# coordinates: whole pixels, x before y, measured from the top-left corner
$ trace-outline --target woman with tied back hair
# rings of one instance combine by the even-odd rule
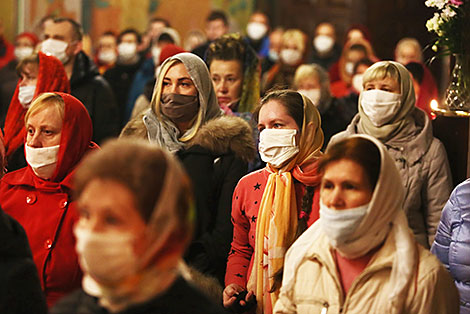
[[[183,278],[180,268],[182,256],[191,239],[194,223],[194,207],[189,179],[173,156],[161,149],[143,141],[125,140],[112,140],[105,144],[102,150],[88,156],[78,168],[75,176],[76,196],[80,217],[74,228],[74,233],[77,239],[76,248],[84,275],[82,285],[82,289],[65,298],[53,308],[52,313],[61,314],[144,313],[148,314],[159,313],[171,314],[190,313],[223,313],[223,309],[212,302]]]
[[[222,283],[224,277],[227,257],[232,237],[233,226],[230,220],[230,210],[233,191],[240,178],[247,173],[248,164],[255,152],[251,129],[248,123],[239,117],[224,116],[218,104],[208,69],[203,60],[191,53],[181,53],[168,58],[162,65],[155,86],[150,108],[129,122],[122,132],[121,137],[130,136],[144,139],[175,154],[183,164],[192,182],[194,188],[196,203],[196,229],[194,238],[185,255],[185,260],[201,272],[216,277]]]
[[[253,48],[238,34],[229,34],[221,37],[210,44],[206,54],[206,63],[208,64],[219,105],[227,114],[233,114],[244,117],[250,121],[253,108],[259,101],[260,87],[260,63],[257,55]]]
[[[279,90],[268,93],[261,101],[254,115],[260,134],[259,150],[262,160],[268,164],[265,168],[251,173],[240,180],[233,194],[232,215],[234,230],[232,245],[228,260],[223,299],[225,307],[236,307],[250,301],[255,295],[257,302],[257,313],[270,313],[278,295],[285,251],[304,230],[318,218],[318,189],[320,178],[317,172],[317,161],[321,154],[320,150],[323,143],[323,133],[320,126],[320,114],[311,101],[297,92],[290,90]],[[241,301],[237,301],[237,295],[245,291],[249,293]]]
[[[354,117],[346,130],[332,137],[329,145],[352,134],[365,134],[375,137],[383,143],[394,160],[401,176],[402,183],[406,191],[403,208],[407,216],[408,222],[418,242],[426,248],[430,248],[434,238],[443,208],[451,192],[452,183],[450,170],[445,149],[441,142],[433,137],[431,124],[429,119],[423,111],[415,107],[415,95],[410,74],[404,66],[394,61],[382,61],[374,64],[364,72],[363,81],[364,90],[360,93],[358,108],[359,113]]]
[[[43,93],[34,100],[26,113],[24,121],[26,130],[25,143],[25,155],[28,166],[6,174],[0,182],[0,205],[5,212],[17,220],[25,229],[44,293],[49,307],[63,296],[79,287],[82,275],[74,249],[75,243],[72,228],[78,217],[72,197],[73,186],[71,181],[75,168],[85,154],[98,146],[92,142],[92,123],[89,115],[83,104],[73,96],[63,93]]]
[[[23,144],[26,133],[24,125],[24,117],[34,98],[45,92],[70,92],[70,85],[64,68],[61,62],[56,58],[52,56],[48,56],[41,52],[39,52],[22,60],[17,67],[17,73],[20,78],[13,96],[10,103],[6,117],[4,130],[5,134],[5,140],[6,156],[8,164],[7,167],[10,172],[26,166]]]
[[[320,197],[320,217],[291,247],[286,255],[285,268],[280,297],[275,306],[274,313],[419,313],[434,314],[458,313],[459,299],[455,285],[447,272],[434,255],[417,243],[408,225],[402,206],[405,193],[395,162],[380,141],[368,135],[356,135],[329,146],[319,165],[319,170],[322,174]]]

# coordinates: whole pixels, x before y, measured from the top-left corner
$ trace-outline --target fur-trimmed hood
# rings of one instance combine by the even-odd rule
[[[188,143],[189,147],[196,145],[202,146],[217,155],[227,154],[231,152],[235,153],[238,157],[247,162],[252,160],[255,156],[256,150],[252,134],[252,130],[249,124],[244,120],[238,117],[232,116],[223,116],[211,120],[201,127],[194,138]]]
[[[211,151],[216,155],[226,154],[232,152],[244,161],[248,162],[252,160],[256,153],[256,149],[252,133],[252,129],[248,123],[241,118],[233,116],[222,116],[209,121],[200,128],[196,135],[187,145],[187,147],[198,145]],[[120,136],[124,137],[128,136],[148,139],[146,127],[143,121],[143,115],[140,115],[129,122],[122,131]]]

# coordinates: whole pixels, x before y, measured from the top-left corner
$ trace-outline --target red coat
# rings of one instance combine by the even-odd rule
[[[242,178],[235,189],[232,202],[232,221],[234,228],[232,246],[229,253],[225,281],[225,286],[234,283],[246,288],[247,280],[251,271],[253,260],[252,258],[255,246],[256,224],[260,204],[270,172],[265,168],[249,174]],[[317,187],[314,194],[311,212],[308,221],[309,226],[319,218],[319,190]],[[296,193],[297,205],[300,208],[302,198],[305,192],[305,186],[296,180],[294,184]]]
[[[48,306],[54,304],[60,297],[74,290],[80,286],[82,276],[75,251],[75,241],[72,231],[72,227],[78,217],[76,209],[71,200],[70,174],[60,185],[48,186],[36,186],[38,180],[31,168],[26,167],[5,176],[0,185],[1,207],[21,224],[26,232],[38,272],[42,288],[46,292]]]
[[[65,102],[64,119],[62,129],[56,169],[50,180],[45,180],[36,176],[29,165],[17,171],[6,174],[0,184],[0,205],[2,209],[16,219],[25,229],[46,298],[49,307],[53,305],[59,298],[75,289],[80,287],[81,279],[81,274],[75,249],[75,242],[72,230],[73,225],[78,217],[75,205],[71,201],[72,190],[71,179],[73,175],[73,171],[80,160],[89,150],[98,147],[91,141],[92,135],[92,127],[91,120],[85,107],[73,96],[62,93],[58,93]]]

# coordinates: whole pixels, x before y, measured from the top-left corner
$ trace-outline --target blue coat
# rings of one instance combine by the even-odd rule
[[[450,272],[455,281],[456,286],[459,290],[461,303],[460,310],[460,314],[470,314],[470,179],[468,179],[457,186],[452,193],[443,210],[441,218],[433,245],[431,250],[440,260]]]

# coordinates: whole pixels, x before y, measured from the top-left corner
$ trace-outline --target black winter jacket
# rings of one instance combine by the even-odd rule
[[[162,294],[145,303],[134,306],[122,311],[117,314],[203,314],[219,314],[226,313],[221,307],[215,304],[199,291],[182,278],[178,278],[169,289]],[[109,312],[99,305],[98,299],[87,294],[83,290],[79,290],[66,297],[57,303],[52,309],[51,314],[108,314]]]
[[[18,222],[5,213],[0,208],[0,304],[0,313],[5,314],[27,314],[34,313],[38,314],[47,313],[47,308],[44,295],[42,291],[37,272],[27,238],[24,230]]]
[[[118,109],[112,89],[106,80],[100,75],[96,66],[84,52],[80,52],[76,57],[74,64],[72,75],[70,79],[71,89],[71,94],[81,101],[87,109],[93,123],[93,142],[102,143],[104,139],[117,136],[120,130]]]

